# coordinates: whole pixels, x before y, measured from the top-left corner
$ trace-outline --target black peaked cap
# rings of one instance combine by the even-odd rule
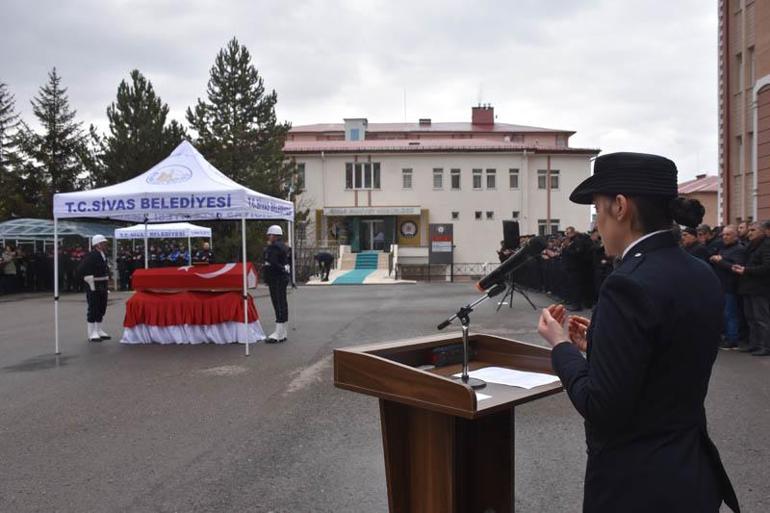
[[[596,159],[594,165],[594,174],[580,184],[570,195],[570,200],[575,203],[582,204],[592,204],[594,194],[605,194],[610,195],[621,194],[629,196],[651,196],[675,198],[678,194],[677,175],[676,165],[670,160],[661,156],[649,154],[626,152],[618,152],[601,156]]]

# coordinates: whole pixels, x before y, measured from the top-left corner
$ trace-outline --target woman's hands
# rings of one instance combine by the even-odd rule
[[[553,347],[562,342],[569,340],[581,351],[585,352],[587,349],[587,341],[586,336],[588,328],[590,324],[590,320],[584,317],[578,316],[570,316],[567,323],[568,332],[566,334],[564,325],[567,318],[565,306],[554,304],[543,310],[538,325],[538,333]]]

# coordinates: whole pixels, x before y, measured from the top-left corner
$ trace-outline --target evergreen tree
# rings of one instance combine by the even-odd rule
[[[123,80],[118,87],[116,100],[107,109],[110,133],[102,142],[103,175],[94,181],[99,185],[115,183],[132,178],[149,169],[167,156],[187,135],[183,127],[175,121],[166,124],[169,109],[156,94],[152,85],[137,69],[130,72],[130,84]]]
[[[296,165],[287,160],[282,150],[290,127],[290,123],[278,123],[275,111],[277,96],[275,91],[266,92],[262,78],[253,64],[248,49],[233,38],[218,54],[210,71],[206,101],[199,99],[194,108],[188,108],[186,115],[189,125],[197,134],[195,145],[214,166],[237,182],[254,190],[280,198],[288,198]],[[240,243],[240,232],[228,223],[216,227],[219,237],[217,241],[218,252],[228,258],[238,258]],[[250,254],[259,249],[259,241],[263,240],[266,223],[249,223]]]
[[[197,134],[196,146],[212,164],[238,183],[267,194],[286,198],[293,168],[286,160],[282,149],[291,124],[278,122],[275,113],[277,95],[275,91],[266,94],[263,80],[252,63],[249,50],[234,38],[218,54],[210,71],[210,78],[207,88],[207,102],[199,99],[194,109],[187,109],[187,121]]]
[[[15,172],[18,167],[18,156],[16,152],[17,139],[16,134],[19,124],[19,117],[15,109],[15,101],[13,96],[9,91],[5,83],[0,82],[0,188],[3,192],[0,196],[0,220],[5,219],[16,213],[16,206],[20,201],[18,180]]]
[[[15,100],[13,96],[9,91],[5,83],[0,82],[0,172],[10,172],[13,164],[16,158],[16,148],[17,142],[15,135],[20,123],[19,116],[16,112],[15,107]]]
[[[48,74],[48,82],[41,87],[37,97],[31,101],[33,112],[43,131],[39,134],[22,122],[19,132],[19,147],[24,158],[20,176],[25,183],[26,199],[34,203],[36,215],[49,218],[52,214],[53,193],[68,192],[79,189],[84,184],[82,175],[85,170],[83,163],[86,139],[80,122],[75,121],[76,112],[70,108],[67,89],[62,87],[61,79],[55,68]]]

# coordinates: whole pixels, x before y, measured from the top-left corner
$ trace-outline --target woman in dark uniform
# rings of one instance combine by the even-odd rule
[[[631,153],[613,153],[595,159],[594,174],[577,187],[569,199],[577,204],[595,204],[597,215],[597,225],[608,254],[620,258],[620,263],[602,286],[592,320],[572,316],[566,329],[564,307],[555,305],[543,310],[537,330],[553,348],[551,362],[577,411],[584,417],[588,452],[583,505],[585,512],[717,513],[723,501],[738,513],[737,499],[716,448],[707,434],[704,400],[720,340],[723,298],[719,280],[706,263],[686,253],[677,243],[671,231],[673,222],[694,227],[702,220],[703,208],[698,202],[677,197],[677,171],[673,162],[661,156]]]

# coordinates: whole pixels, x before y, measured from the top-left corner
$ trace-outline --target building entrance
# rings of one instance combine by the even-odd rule
[[[363,219],[361,222],[360,232],[361,250],[366,251],[383,251],[385,248],[386,233],[385,235],[385,223],[383,219]]]

